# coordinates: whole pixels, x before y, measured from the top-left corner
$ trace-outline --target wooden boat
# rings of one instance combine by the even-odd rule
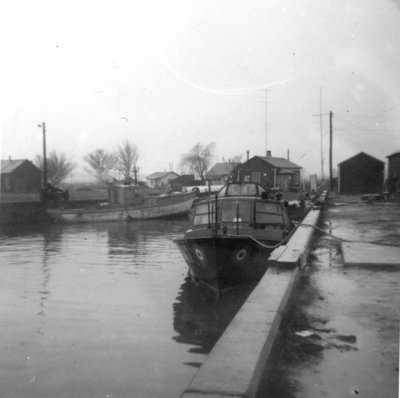
[[[108,192],[109,200],[107,203],[103,203],[88,207],[80,208],[68,208],[68,202],[63,202],[63,207],[46,209],[49,215],[55,222],[76,223],[114,221],[128,221],[138,219],[145,219],[166,217],[188,213],[193,204],[195,198],[195,194],[191,192],[187,193],[177,193],[161,195],[147,195],[140,192],[138,186],[126,185],[119,185],[110,187]]]
[[[183,238],[174,239],[189,267],[190,273],[195,281],[205,283],[218,291],[232,286],[240,282],[260,278],[266,269],[266,260],[273,249],[284,243],[294,227],[286,211],[284,203],[276,200],[268,199],[268,193],[261,185],[254,183],[227,183],[214,198],[199,202],[195,206],[191,229],[185,232]]]

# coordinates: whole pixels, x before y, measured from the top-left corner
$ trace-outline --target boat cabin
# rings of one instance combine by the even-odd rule
[[[283,225],[286,216],[289,223],[288,215],[283,211],[282,206],[279,202],[268,201],[264,200],[252,200],[244,198],[230,198],[220,200],[217,205],[217,213],[215,203],[203,202],[197,205],[193,220],[193,226],[215,223],[215,221],[223,223],[247,223],[256,227],[260,227],[267,224],[272,225]]]
[[[219,191],[215,198],[207,201],[199,202],[196,207],[192,223],[193,229],[206,227],[215,231],[222,229],[223,231],[245,229],[276,229],[290,231],[293,227],[285,208],[281,202],[275,200],[267,199],[268,191],[258,184],[254,183],[237,183],[233,184],[228,184]]]
[[[143,202],[143,198],[138,191],[140,187],[133,185],[111,185],[108,189],[108,200],[110,204],[124,206],[141,204]]]

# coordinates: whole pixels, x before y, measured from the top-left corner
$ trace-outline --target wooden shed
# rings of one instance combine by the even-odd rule
[[[277,157],[272,157],[270,151],[267,151],[267,156],[255,156],[238,166],[232,171],[233,177],[235,181],[243,181],[247,180],[259,183],[263,186],[271,188],[279,188],[284,191],[295,190],[299,188],[300,184],[300,175],[301,167],[285,158]]]
[[[360,153],[338,164],[338,192],[342,194],[366,194],[381,193],[384,187],[384,169],[385,163],[364,152],[360,152]]]
[[[13,160],[9,159],[10,160],[1,160],[1,191],[4,192],[23,193],[28,192],[39,192],[42,185],[42,171],[30,161],[26,159]]]

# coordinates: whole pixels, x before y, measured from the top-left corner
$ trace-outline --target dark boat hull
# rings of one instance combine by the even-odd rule
[[[254,240],[249,237],[237,236],[207,236],[209,237],[184,238],[175,240],[189,267],[192,277],[196,280],[204,282],[217,290],[221,290],[232,287],[238,283],[246,281],[253,281],[260,278],[266,270],[267,266],[267,259],[272,250],[260,245]]]

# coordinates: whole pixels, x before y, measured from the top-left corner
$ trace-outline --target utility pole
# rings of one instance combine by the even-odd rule
[[[42,122],[44,123],[38,125],[38,127],[42,127],[43,137],[43,186],[44,188],[47,184],[47,163],[46,144],[46,133],[45,122]]]
[[[321,148],[321,176],[322,180],[324,180],[324,176],[323,161],[323,141],[322,124],[322,116],[327,116],[331,114],[325,113],[320,113],[318,114],[314,114],[311,116],[319,116],[320,118],[320,126],[321,132],[320,130]]]
[[[320,148],[321,168],[321,178],[323,182],[324,180],[324,168],[323,149],[323,129],[322,116],[326,116],[329,114],[323,113],[322,112],[322,88],[320,88],[320,113],[318,114],[314,114],[311,116],[318,116],[320,119]]]
[[[323,134],[322,111],[322,89],[320,86],[320,133],[321,151],[321,172],[322,182],[324,179],[324,174],[323,155]]]
[[[330,183],[330,191],[333,191],[333,176],[332,162],[332,158],[333,134],[333,120],[332,122],[333,117],[333,113],[331,110],[329,113],[330,131],[329,150],[329,163]]]
[[[330,127],[329,134],[329,186],[330,190],[333,190],[333,170],[332,166],[333,136],[333,113],[331,110],[330,112],[326,114],[322,114],[312,115],[313,116],[329,116],[329,123]]]

